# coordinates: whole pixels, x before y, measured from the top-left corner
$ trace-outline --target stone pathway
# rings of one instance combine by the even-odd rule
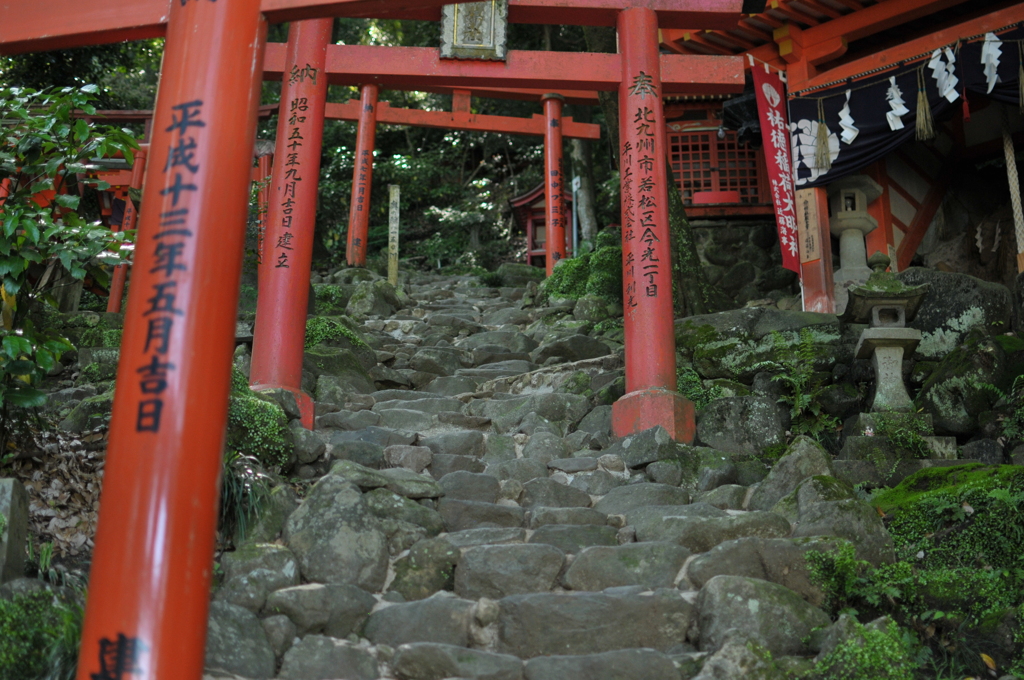
[[[810,581],[804,555],[851,539],[860,558],[879,563],[894,560],[891,539],[872,508],[854,498],[851,487],[834,479],[831,458],[809,439],[797,439],[771,471],[755,455],[673,443],[660,427],[617,442],[610,432],[610,405],[622,391],[621,330],[595,331],[601,304],[530,306],[536,288],[480,288],[471,279],[413,276],[402,308],[382,317],[395,305],[379,283],[361,283],[349,304],[376,311],[360,328],[373,350],[322,346],[309,353],[305,383],[318,399],[315,432],[297,438],[297,474],[315,482],[300,503],[286,486],[275,490],[273,506],[243,545],[222,557],[223,578],[211,608],[207,661],[209,677],[284,678],[294,680],[471,678],[481,680],[667,680],[792,677],[812,667],[828,636],[811,632],[831,623],[820,607],[824,594]]]

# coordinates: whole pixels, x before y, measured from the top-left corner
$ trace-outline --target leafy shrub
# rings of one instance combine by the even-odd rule
[[[270,478],[261,469],[258,460],[252,456],[247,456],[228,449],[225,453],[220,496],[219,527],[222,536],[227,537],[237,536],[244,539],[252,522],[258,520],[270,495]]]
[[[477,276],[480,282],[484,287],[498,288],[504,285],[503,277],[496,271],[494,272],[486,272]]]
[[[120,150],[130,163],[137,143],[125,132],[117,128],[92,125],[72,116],[76,108],[92,114],[97,86],[89,85],[79,88],[62,88],[38,92],[32,89],[0,87],[0,119],[5,120],[4,133],[0,140],[0,182],[5,182],[7,194],[0,217],[0,448],[4,445],[12,418],[8,406],[24,408],[42,406],[46,396],[35,387],[71,346],[51,328],[39,327],[28,317],[33,307],[52,297],[51,282],[61,278],[62,271],[74,279],[83,279],[90,271],[99,281],[108,278],[101,265],[122,263],[116,244],[130,238],[125,234],[114,234],[100,223],[88,223],[77,214],[80,197],[67,191],[74,175],[85,170],[84,164],[91,158]],[[41,192],[54,192],[51,198],[41,197]],[[106,182],[95,182],[97,188],[106,188]]]
[[[62,603],[49,590],[17,596],[12,600],[0,600],[0,677],[4,678],[29,680],[42,677],[48,671],[48,658],[43,651],[52,648],[61,637],[64,629],[64,614],[69,606]]]
[[[914,680],[917,664],[914,655],[916,641],[910,633],[901,629],[895,622],[888,621],[884,630],[866,627],[858,623],[854,623],[855,634],[841,643],[816,666],[815,670],[825,680]]]

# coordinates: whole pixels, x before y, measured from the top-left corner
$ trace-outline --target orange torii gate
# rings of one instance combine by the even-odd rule
[[[293,21],[287,59],[278,144],[304,142],[278,155],[272,188],[271,221],[290,191],[303,200],[302,221],[292,214],[295,236],[309,241],[316,193],[325,75],[339,65],[326,58],[336,51],[320,17],[413,13],[440,7],[445,0],[114,0],[84,5],[76,0],[36,0],[31,3],[7,3],[0,8],[0,55],[166,35],[166,43],[143,199],[133,285],[125,321],[101,507],[77,680],[116,678],[197,680],[202,674],[218,491],[246,213],[267,22]],[[510,0],[511,21],[617,26],[622,54],[572,58],[598,71],[568,82],[564,63],[511,54],[508,64],[447,64],[419,73],[450,74],[450,85],[470,85],[490,77],[498,88],[514,80],[525,87],[619,90],[621,107],[624,280],[628,394],[614,406],[615,431],[620,435],[661,424],[681,440],[693,437],[693,406],[676,393],[662,83],[700,82],[693,89],[708,93],[715,83],[732,92],[742,88],[742,62],[729,58],[684,62],[665,61],[658,53],[658,28],[734,24],[745,2],[741,0]],[[308,278],[288,305],[304,308]],[[295,270],[309,269],[308,252],[297,256]],[[312,113],[306,116],[297,105],[304,97]],[[275,236],[283,235],[281,221],[271,224]],[[373,72],[359,82],[375,83]]]

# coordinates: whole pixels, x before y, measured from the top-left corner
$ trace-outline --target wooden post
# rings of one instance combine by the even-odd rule
[[[378,86],[370,84],[362,86],[360,119],[358,125],[354,174],[350,210],[350,215],[346,256],[349,266],[365,267],[371,198],[376,126],[376,112],[379,90]]]
[[[657,14],[650,8],[630,8],[619,13],[618,24],[622,69],[619,93],[620,119],[624,321],[626,361],[626,394],[613,405],[612,418],[613,432],[619,437],[660,425],[676,440],[691,443],[695,434],[695,413],[693,404],[676,393],[676,371],[670,237],[668,214],[668,181],[665,162],[667,143],[662,97]]]
[[[142,214],[118,371],[98,526],[76,680],[115,678],[199,680],[203,670],[219,487],[247,210],[266,24],[261,17],[259,0],[225,2],[168,3],[169,18],[143,202],[148,211]]]
[[[834,278],[832,264],[831,235],[829,227],[827,190],[823,187],[796,190],[797,216],[800,241],[801,275],[801,284],[803,300],[803,310],[824,313],[834,313]]]
[[[288,47],[288,72],[282,87],[271,195],[265,234],[264,261],[260,274],[250,378],[253,389],[282,388],[295,394],[302,416],[302,423],[308,430],[313,428],[314,407],[312,399],[301,390],[302,370],[322,139],[327,80],[324,71],[327,45],[331,42],[333,19],[313,19],[291,23]]]
[[[396,185],[389,185],[389,240],[388,263],[388,281],[393,286],[398,286],[399,250],[400,194],[400,187]]]

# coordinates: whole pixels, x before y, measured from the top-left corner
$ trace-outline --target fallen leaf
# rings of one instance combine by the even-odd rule
[[[997,665],[993,658],[986,654],[982,653],[979,655],[987,667],[991,670],[996,670]]]

